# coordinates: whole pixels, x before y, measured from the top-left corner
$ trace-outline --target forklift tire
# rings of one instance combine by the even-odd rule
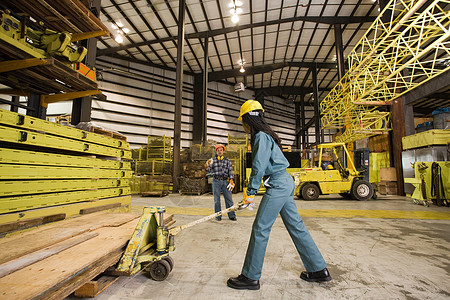
[[[163,259],[167,260],[168,264],[169,262],[170,267],[170,271],[174,270],[173,269],[174,264],[174,260],[171,256],[167,256]]]
[[[168,261],[164,259],[161,259],[161,260],[153,262],[150,266],[149,270],[149,274],[152,279],[156,281],[161,281],[165,280],[168,276],[171,270],[170,265]]]
[[[364,180],[358,180],[353,184],[352,189],[352,195],[356,200],[363,201],[371,199],[373,196],[374,191],[373,187],[368,181]]]
[[[320,192],[318,187],[315,184],[309,183],[305,185],[304,185],[301,190],[301,193],[304,200],[314,200],[318,199],[319,195]]]

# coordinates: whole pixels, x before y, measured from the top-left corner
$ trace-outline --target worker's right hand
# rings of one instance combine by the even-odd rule
[[[208,169],[211,164],[213,163],[213,159],[211,158],[209,159],[205,162],[205,169]]]

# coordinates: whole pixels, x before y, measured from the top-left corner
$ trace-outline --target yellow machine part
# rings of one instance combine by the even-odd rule
[[[415,189],[411,197],[414,199],[424,201],[431,201],[437,198],[434,192],[433,196],[432,189],[432,165],[434,162],[416,162],[414,165],[415,174],[415,178],[405,178],[405,182],[411,183],[414,185]],[[447,199],[447,202],[450,201],[450,161],[442,161],[440,162],[435,162],[439,164],[441,172],[442,180],[443,187],[445,195],[441,195],[441,199]]]

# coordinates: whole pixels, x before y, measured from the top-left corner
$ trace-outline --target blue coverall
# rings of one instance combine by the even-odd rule
[[[255,195],[260,187],[262,178],[270,177],[266,182],[269,186],[260,203],[254,222],[242,272],[243,275],[250,279],[256,280],[260,279],[266,249],[271,229],[279,213],[293,241],[307,272],[315,272],[326,268],[326,264],[320,252],[309,233],[299,214],[293,197],[295,186],[293,178],[286,170],[289,165],[280,148],[270,135],[261,131],[255,135],[254,141],[252,141],[252,169],[247,190],[247,195]]]

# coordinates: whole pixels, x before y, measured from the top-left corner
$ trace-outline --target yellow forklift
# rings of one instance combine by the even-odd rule
[[[358,200],[368,200],[375,196],[375,192],[373,187],[368,181],[363,179],[364,175],[356,169],[352,159],[344,143],[326,143],[317,146],[318,156],[313,157],[311,167],[301,169],[300,172],[294,174],[296,188],[295,195],[306,200],[316,200],[322,194],[339,194],[345,198],[350,198]],[[344,151],[348,159],[349,168],[344,168],[338,154],[340,151]]]

